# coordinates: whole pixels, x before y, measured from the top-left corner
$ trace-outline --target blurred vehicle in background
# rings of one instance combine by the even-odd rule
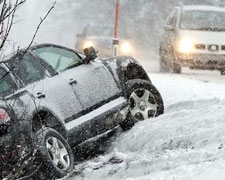
[[[93,25],[88,24],[83,30],[81,34],[77,34],[77,40],[75,45],[75,49],[80,51],[82,52],[85,48],[93,46],[94,48],[100,52],[98,56],[104,57],[108,57],[112,56],[113,53],[112,48],[113,37],[114,27],[111,25],[99,25],[91,24]],[[133,50],[134,50],[131,39],[127,38],[125,38],[126,36],[123,30],[120,34],[121,34],[122,39],[119,39],[118,55],[127,55],[132,56],[133,54]]]
[[[223,75],[225,71],[225,8],[221,7],[211,6],[197,6],[178,6],[174,8],[173,12],[169,16],[165,28],[165,30],[162,41],[160,43],[160,72],[167,72],[172,71],[176,73],[181,73],[181,66],[187,66],[193,69],[202,69],[219,70]]]

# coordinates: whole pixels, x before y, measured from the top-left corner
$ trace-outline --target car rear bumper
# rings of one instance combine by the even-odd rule
[[[180,64],[188,66],[199,69],[212,69],[210,70],[216,69],[218,70],[225,69],[225,55],[221,54],[177,54],[177,59]]]

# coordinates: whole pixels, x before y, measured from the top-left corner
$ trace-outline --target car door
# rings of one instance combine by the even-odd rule
[[[37,110],[41,109],[50,111],[52,113],[57,116],[60,120],[64,120],[68,119],[82,111],[81,105],[79,101],[75,95],[71,86],[60,76],[56,74],[55,75],[51,75],[47,68],[43,65],[39,59],[37,59],[30,54],[26,54],[21,58],[19,60],[13,59],[8,62],[9,69],[12,69],[13,74],[21,80],[24,85],[25,86],[19,90],[22,91],[27,91],[34,97],[35,103]],[[27,101],[25,98],[23,101]]]
[[[80,125],[89,124],[88,126],[93,128],[93,124],[91,121],[96,117],[102,115],[104,112],[113,108],[117,105],[124,102],[125,100],[121,100],[121,90],[117,86],[116,82],[103,64],[99,61],[93,61],[87,64],[82,63],[81,57],[71,50],[57,46],[47,46],[43,47],[37,48],[33,52],[35,53],[50,64],[53,68],[55,70],[70,84],[74,91],[82,106],[83,111],[83,115],[88,118],[81,118],[78,120],[72,119],[67,122],[71,122],[66,126],[67,130],[71,130],[76,127]],[[110,104],[103,111],[96,111],[96,113],[93,113],[95,109],[97,109],[107,104]],[[97,126],[103,122],[98,121],[94,123]],[[116,102],[110,105],[111,100],[115,100]]]
[[[93,61],[88,64],[83,64],[78,67],[75,68],[77,69],[71,69],[64,73],[64,77],[76,80],[76,84],[72,85],[85,111],[89,112],[90,111],[97,108],[110,101],[114,99],[119,97],[121,95],[121,91],[117,86],[114,79],[105,67],[104,65],[98,62]]]
[[[83,110],[93,109],[94,108],[102,105],[102,103],[112,100],[120,96],[121,95],[121,91],[117,86],[115,81],[104,65],[100,62],[93,61],[87,64],[82,63],[82,59],[74,52],[70,50],[56,46],[52,47],[45,47],[39,48],[35,50],[38,55],[47,61],[64,79],[68,81],[71,86],[74,90],[74,92],[80,101],[83,107]]]

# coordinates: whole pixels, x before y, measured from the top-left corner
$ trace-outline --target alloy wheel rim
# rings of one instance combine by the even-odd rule
[[[67,170],[69,168],[70,164],[70,158],[68,152],[66,148],[60,140],[54,137],[49,137],[46,142],[46,147],[49,155],[53,164],[57,167],[62,170]]]
[[[141,88],[140,89],[136,89],[130,96],[129,101],[129,109],[133,117],[138,120],[144,120],[149,119],[156,116],[157,110],[158,104],[157,106],[156,100],[153,94],[148,90]]]

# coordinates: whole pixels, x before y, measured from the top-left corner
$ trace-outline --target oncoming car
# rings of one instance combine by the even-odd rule
[[[88,49],[85,57],[70,49],[56,45],[50,44],[41,44],[30,47],[28,50],[22,50],[0,62],[0,157],[1,161],[0,170],[1,179],[6,176],[15,175],[21,176],[25,173],[38,171],[44,174],[45,179],[60,178],[65,176],[73,170],[74,158],[71,148],[76,146],[88,139],[101,134],[119,125],[124,130],[131,128],[135,122],[152,118],[158,116],[163,113],[164,109],[162,97],[149,78],[147,74],[136,60],[130,57],[123,56],[109,59],[103,61],[94,55],[95,50]]]
[[[114,27],[110,25],[88,25],[84,28],[82,33],[77,35],[77,40],[75,45],[75,49],[77,49],[82,52],[85,48],[93,46],[94,48],[100,52],[100,56],[104,57],[108,57],[112,56],[113,52],[112,50],[113,38],[113,33]],[[119,40],[118,55],[126,55],[133,56],[134,47],[132,42],[129,38],[125,38],[126,34],[124,31],[119,31],[121,32],[120,34],[122,38],[120,39]]]
[[[162,40],[160,44],[160,68],[161,72],[165,72],[172,71],[176,73],[181,73],[181,66],[187,66],[194,69],[202,69],[219,70],[223,74],[225,70],[225,40],[224,42],[225,34],[225,8],[221,7],[209,6],[196,6],[179,6],[175,7],[172,13],[170,14],[165,27],[165,31]]]

